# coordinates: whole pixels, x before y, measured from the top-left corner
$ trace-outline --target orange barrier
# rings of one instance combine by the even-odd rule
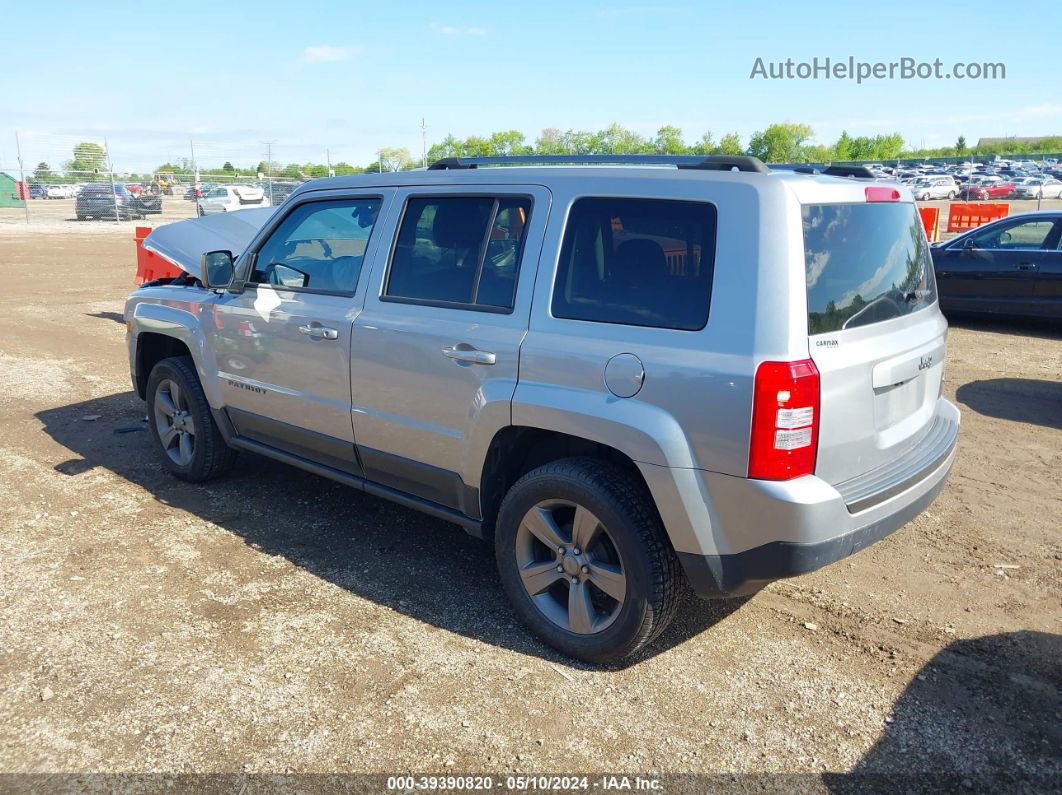
[[[150,251],[145,249],[142,244],[144,240],[153,229],[149,227],[136,227],[136,234],[135,238],[137,262],[136,284],[141,284],[159,278],[172,278],[180,275],[183,271]]]
[[[951,203],[949,212],[947,232],[960,232],[976,228],[987,223],[1007,217],[1009,212],[1009,205],[1005,203]]]
[[[939,223],[940,207],[921,207],[918,211],[926,233],[927,238],[929,242],[937,242],[939,239]]]

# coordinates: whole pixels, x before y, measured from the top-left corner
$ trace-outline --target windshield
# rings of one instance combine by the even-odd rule
[[[928,245],[919,216],[911,203],[874,203],[857,204],[807,205],[802,208],[804,235],[809,334],[818,334],[866,325],[906,315],[930,305],[936,300],[935,283]]]

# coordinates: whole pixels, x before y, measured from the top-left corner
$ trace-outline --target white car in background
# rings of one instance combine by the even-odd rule
[[[63,199],[72,198],[74,194],[70,186],[64,185],[50,185],[46,188],[45,197],[49,199]]]
[[[910,181],[909,186],[917,201],[924,201],[934,199],[954,199],[959,191],[959,187],[952,176],[934,175],[927,175]]]
[[[234,211],[244,209],[271,207],[270,201],[264,190],[259,187],[244,185],[216,186],[206,192],[197,202],[198,215],[202,216]]]
[[[1051,177],[1032,177],[1015,180],[1015,187],[1014,194],[1015,198],[1027,199],[1050,198],[1062,198],[1062,181]]]

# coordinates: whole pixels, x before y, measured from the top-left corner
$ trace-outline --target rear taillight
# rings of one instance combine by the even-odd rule
[[[755,378],[748,476],[755,479],[786,480],[813,473],[816,459],[820,406],[820,375],[811,359],[792,362],[764,362],[758,367]]]

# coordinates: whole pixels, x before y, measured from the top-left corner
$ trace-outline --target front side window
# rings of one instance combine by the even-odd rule
[[[392,260],[384,295],[391,298],[508,310],[513,307],[522,246],[531,208],[531,199],[524,197],[439,197],[411,198],[407,203]]]
[[[980,249],[1025,250],[1042,248],[1054,225],[1054,221],[1048,220],[1038,220],[1009,225],[1003,228],[997,228],[974,237],[973,242],[975,248]]]
[[[555,317],[590,321],[697,331],[705,326],[709,312],[716,234],[716,209],[712,204],[671,200],[596,197],[576,200],[569,214],[553,294],[552,313]]]
[[[254,283],[348,294],[354,292],[361,272],[368,243],[383,201],[378,196],[330,201],[310,202],[297,206],[279,225],[258,252],[249,282]]]

